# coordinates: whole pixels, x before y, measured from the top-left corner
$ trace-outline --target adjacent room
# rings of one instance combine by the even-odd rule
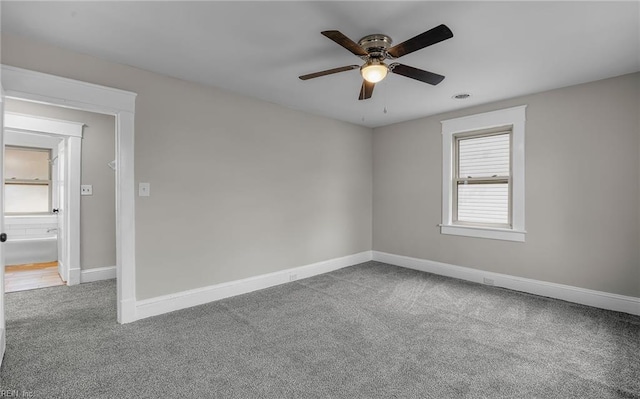
[[[113,117],[89,112],[12,99],[5,101],[5,229],[8,239],[4,247],[5,263],[5,292],[12,292],[80,282],[89,282],[97,273],[109,273],[111,278],[115,277],[116,252],[115,243],[115,165],[115,121]],[[67,201],[71,196],[70,187],[79,183],[70,181],[76,176],[80,178],[80,201]],[[72,136],[77,133],[83,137],[76,154]],[[62,125],[62,131],[53,133],[55,125]],[[42,128],[29,128],[36,124],[41,124]]]
[[[239,398],[516,398],[538,397],[640,398],[640,3],[634,1],[516,2],[361,1],[39,2],[4,1],[0,4],[3,174],[0,258],[6,261],[0,280],[0,396],[41,398],[186,397]]]

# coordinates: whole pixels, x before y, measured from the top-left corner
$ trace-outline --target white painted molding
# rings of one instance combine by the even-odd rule
[[[3,358],[6,348],[5,334],[5,330],[4,328],[0,328],[0,367],[2,364]]]
[[[60,275],[63,281],[68,282],[69,278],[68,268],[67,268],[62,259],[59,258],[58,261],[58,272]]]
[[[58,149],[58,145],[63,138],[65,137],[56,135],[43,135],[35,133],[31,131],[24,131],[13,129],[5,128],[5,145],[24,147],[33,147],[46,148],[51,150],[54,157],[57,156]]]
[[[441,121],[444,133],[449,134],[452,132],[460,132],[511,125],[514,120],[519,120],[524,117],[524,111],[527,106],[523,105],[509,108],[492,111],[460,117],[444,120]]]
[[[393,265],[474,282],[483,284],[485,278],[493,280],[495,286],[576,303],[604,309],[618,311],[636,315],[640,315],[640,298],[587,289],[566,285],[535,280],[459,266],[433,261],[376,251],[373,251],[373,260]]]
[[[5,258],[5,250],[0,246],[0,367],[2,363],[6,348],[5,335],[5,308],[4,304],[5,298],[5,292],[4,288],[5,284],[4,276]],[[4,130],[4,112],[5,94],[2,82],[0,80],[0,129]],[[3,151],[0,155],[0,176],[4,176],[4,154]],[[4,194],[0,191],[0,209],[4,210]],[[4,231],[4,216],[0,214],[0,230]],[[4,149],[4,135],[3,132],[0,136],[0,149]]]
[[[440,224],[442,234],[456,235],[490,239],[524,242],[525,240],[526,231],[518,231],[511,229],[504,229],[472,226],[452,225],[454,224],[448,225]]]
[[[118,310],[118,318],[119,322],[124,323],[128,323],[133,322],[137,320],[136,315],[136,302],[135,298],[127,298],[120,302],[121,305]],[[121,278],[117,275],[118,284]],[[117,268],[117,273],[122,268]]]
[[[107,267],[103,267],[81,270],[80,283],[85,283],[112,279],[116,279],[116,266],[111,266]]]
[[[135,105],[136,93],[14,67],[1,64],[2,86],[7,97],[39,102],[100,113],[114,115],[116,119],[116,150],[118,167],[116,173],[116,234],[117,290],[117,318],[119,323],[127,323],[135,320],[135,234],[134,135]],[[78,283],[81,276],[78,272]]]
[[[456,118],[442,121],[442,213],[441,234],[445,234],[513,241],[524,242],[526,233],[525,228],[525,137],[526,105]],[[510,185],[511,193],[511,229],[480,229],[459,224],[454,225],[453,214],[453,184],[454,170],[453,166],[454,148],[453,140],[457,134],[491,128],[511,125],[511,181]]]
[[[68,285],[75,285],[80,283],[80,263],[81,265],[80,252],[81,228],[80,221],[81,215],[80,211],[81,203],[81,156],[82,152],[81,147],[81,138],[77,137],[67,137],[65,147],[66,154],[64,158],[66,177],[66,182],[64,204],[61,211],[66,229],[63,233],[65,236],[63,243],[66,247],[65,251],[67,264],[69,271],[69,276]]]
[[[127,323],[135,321],[136,283],[136,273],[135,269],[136,251],[135,222],[135,201],[136,189],[135,184],[134,161],[135,155],[134,148],[135,140],[134,136],[135,114],[133,108],[128,112],[122,111],[117,114],[116,119],[117,132],[116,141],[118,148],[116,155],[116,162],[118,166],[115,172],[117,185],[116,192],[116,229],[117,235],[116,244],[117,286],[118,307],[117,314],[118,322]]]
[[[30,100],[86,110],[91,110],[101,113],[108,112],[114,114],[124,111],[132,112],[135,108],[135,100],[136,94],[131,92],[80,81],[2,64],[1,69],[2,83],[6,97],[25,98],[25,93]]]
[[[67,285],[70,286],[80,284],[81,280],[81,269],[79,268],[70,268],[69,270],[69,274],[67,282]]]
[[[40,132],[52,135],[58,135],[66,137],[78,137],[82,139],[84,123],[55,119],[37,116],[20,114],[19,113],[5,112],[5,129],[15,129],[23,131],[29,131]]]
[[[136,319],[141,319],[191,307],[234,296],[251,292],[333,271],[372,260],[371,250],[360,253],[307,265],[224,283],[138,301],[136,303]]]

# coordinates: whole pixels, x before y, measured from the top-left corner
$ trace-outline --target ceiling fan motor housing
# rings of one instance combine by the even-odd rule
[[[364,37],[359,40],[358,45],[364,49],[368,53],[370,58],[376,58],[381,60],[388,57],[386,50],[390,47],[392,43],[392,39],[388,36],[383,34],[372,34]]]

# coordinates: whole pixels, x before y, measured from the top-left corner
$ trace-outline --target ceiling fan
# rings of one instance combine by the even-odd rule
[[[400,75],[433,85],[437,85],[443,80],[445,76],[395,62],[388,65],[383,61],[396,59],[405,55],[453,37],[451,30],[446,25],[442,24],[436,27],[392,47],[392,40],[389,36],[382,34],[376,34],[365,36],[356,43],[337,30],[325,31],[320,33],[332,40],[363,60],[363,65],[351,65],[299,76],[300,80],[306,80],[359,68],[363,79],[363,83],[360,91],[359,100],[367,99],[371,97],[376,83],[384,79],[389,71]]]

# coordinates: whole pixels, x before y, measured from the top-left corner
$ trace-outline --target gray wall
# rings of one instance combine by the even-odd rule
[[[640,162],[638,74],[581,85],[376,129],[372,130],[283,108],[275,105],[67,51],[19,37],[2,36],[2,63],[137,92],[136,111],[136,181],[151,183],[151,197],[136,199],[137,255],[137,296],[142,299],[289,268],[372,249],[513,275],[627,295],[640,296]],[[440,120],[513,106],[527,103],[526,162],[526,243],[519,243],[440,235],[436,225],[440,222],[441,141]]]
[[[640,100],[640,73],[560,89],[375,129],[374,134],[374,175],[373,250],[437,261],[484,270],[625,295],[640,296],[640,159]],[[480,113],[527,103],[526,142],[526,243],[521,243],[442,235],[436,225],[441,222],[441,120]]]
[[[7,99],[5,106],[6,111],[85,123],[83,131],[82,150],[81,180],[82,184],[91,184],[93,188],[93,196],[81,196],[81,253],[80,259],[82,269],[112,266],[116,265],[115,222],[115,172],[106,165],[115,158],[115,118],[111,116],[28,102]]]
[[[137,299],[143,299],[262,274],[370,250],[372,233],[372,137],[370,129],[311,115],[219,90],[78,54],[27,39],[4,34],[2,38],[2,63],[136,92],[136,182],[151,182],[151,196],[136,200],[136,277]]]

